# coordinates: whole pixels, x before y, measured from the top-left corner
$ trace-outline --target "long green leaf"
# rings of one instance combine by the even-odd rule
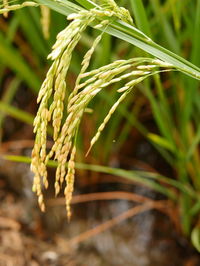
[[[34,116],[28,113],[17,108],[5,103],[1,101],[0,102],[0,111],[5,114],[17,119],[25,123],[32,125],[34,120]]]
[[[31,70],[29,66],[25,61],[23,57],[20,54],[5,38],[1,32],[0,33],[0,59],[3,63],[7,65],[22,78],[22,79],[26,81],[26,82],[34,92],[38,92],[40,85],[40,81],[35,73]]]
[[[162,185],[154,181],[156,181],[161,182],[172,186],[176,188],[185,193],[192,198],[198,198],[198,195],[193,191],[191,187],[184,185],[178,181],[166,177],[158,174],[156,173],[141,171],[130,171],[117,168],[113,168],[99,165],[95,165],[79,163],[76,163],[75,166],[78,169],[93,171],[117,176],[128,179],[133,181],[147,186],[165,195],[171,199],[173,200],[177,200],[177,195],[169,188],[165,187]],[[18,162],[28,163],[28,165],[31,161],[31,158],[24,156],[7,155],[3,155],[3,158],[7,160]],[[49,167],[57,167],[57,162],[50,160],[48,164]]]

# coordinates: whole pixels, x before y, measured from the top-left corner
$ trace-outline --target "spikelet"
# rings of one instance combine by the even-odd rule
[[[50,20],[50,9],[47,7],[43,5],[40,6],[41,12],[41,21],[42,29],[45,39],[48,39],[49,38],[49,34]]]

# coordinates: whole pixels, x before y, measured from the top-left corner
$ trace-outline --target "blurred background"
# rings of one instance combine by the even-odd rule
[[[64,199],[61,192],[55,199],[53,187],[55,168],[49,168],[50,189],[45,191],[46,213],[41,213],[37,205],[37,200],[31,189],[33,176],[28,164],[34,139],[32,123],[38,107],[36,101],[38,91],[51,63],[46,59],[58,33],[67,26],[66,17],[52,10],[50,11],[49,30],[44,33],[41,20],[42,16],[40,8],[31,8],[27,7],[0,17],[0,155],[0,265],[68,265],[105,266],[109,265],[158,266],[200,266],[200,256],[190,242],[191,232],[193,244],[198,250],[199,246],[199,217],[200,161],[199,152],[200,126],[199,122],[200,108],[199,82],[177,72],[157,75],[138,85],[119,107],[88,156],[85,157],[92,137],[117,98],[117,90],[119,84],[110,87],[99,94],[88,107],[93,111],[84,115],[78,135],[78,149],[76,161],[82,164],[77,168],[71,222],[67,221]],[[116,1],[128,9],[133,17],[136,26],[160,45],[185,58],[200,67],[200,1],[157,0],[151,1]],[[118,59],[147,56],[144,51],[105,33],[93,57],[90,69],[94,69]],[[67,77],[68,93],[72,90],[83,57],[97,35],[95,30],[88,28],[74,52],[70,69]],[[13,160],[6,160],[5,155],[14,155]],[[52,141],[51,134],[49,140],[50,146]],[[170,193],[176,196],[170,198]],[[96,165],[107,166],[101,168]]]

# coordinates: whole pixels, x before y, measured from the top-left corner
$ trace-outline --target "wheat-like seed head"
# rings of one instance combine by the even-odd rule
[[[75,163],[76,143],[76,134],[83,115],[90,101],[100,92],[114,83],[123,82],[124,86],[118,89],[118,93],[122,93],[114,105],[113,105],[91,141],[90,148],[95,144],[113,114],[119,105],[132,90],[135,85],[154,73],[159,72],[159,67],[165,67],[170,68],[171,66],[162,61],[148,58],[134,58],[127,60],[119,60],[94,70],[87,71],[89,65],[93,54],[102,37],[103,32],[96,38],[90,48],[86,53],[82,61],[80,72],[76,80],[74,88],[66,102],[66,93],[67,85],[65,80],[70,64],[73,51],[80,39],[83,31],[92,23],[97,28],[107,27],[109,23],[108,17],[119,17],[123,15],[124,20],[126,12],[121,8],[116,7],[111,10],[107,9],[92,9],[88,11],[81,11],[76,14],[72,14],[68,16],[68,20],[72,20],[70,24],[62,31],[57,35],[57,39],[48,58],[52,60],[53,62],[41,87],[38,97],[39,108],[36,117],[34,121],[35,143],[32,154],[31,170],[34,172],[33,191],[37,193],[39,205],[43,211],[45,209],[42,191],[42,186],[48,188],[47,171],[46,167],[50,158],[54,158],[57,162],[55,182],[55,195],[58,195],[64,182],[66,186],[64,192],[66,200],[66,207],[68,218],[71,216],[70,204],[74,185]],[[53,133],[54,144],[48,152],[46,148],[47,130],[49,124],[53,126]],[[65,109],[67,112],[66,118],[62,117]],[[116,2],[110,0],[110,5]],[[68,160],[68,167],[66,170],[66,164]],[[50,100],[53,95],[53,101]]]

